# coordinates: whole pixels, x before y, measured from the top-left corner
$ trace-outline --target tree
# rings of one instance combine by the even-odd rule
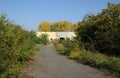
[[[5,15],[0,15],[0,78],[14,78],[18,77],[18,74],[17,73],[19,69],[18,66],[22,65],[24,62],[31,58],[31,57],[34,53],[34,50],[33,52],[35,45],[35,44],[32,40],[30,34],[30,32],[26,30],[23,30],[20,26],[20,25],[13,24],[12,22],[7,19]]]
[[[60,21],[52,23],[46,22],[42,22],[39,26],[39,31],[43,31],[46,32],[50,31],[55,32],[62,32],[60,31],[64,32],[65,31],[66,32],[71,31],[75,31],[78,27],[78,23],[72,24],[71,22],[65,21]]]
[[[120,43],[119,45],[120,41],[119,42],[120,38],[120,34],[119,36],[120,32],[120,4],[114,4],[108,3],[108,7],[107,8],[102,10],[102,12],[98,13],[100,14],[89,16],[91,15],[84,16],[87,18],[84,18],[82,22],[79,22],[79,28],[76,30],[77,32],[78,39],[77,37],[78,43],[81,40],[84,44],[85,48],[89,50],[93,49],[106,54],[109,55],[113,55],[120,56]],[[91,47],[92,46],[94,47]]]
[[[47,32],[50,31],[50,23],[46,21],[41,23],[40,24],[38,30],[41,31]]]

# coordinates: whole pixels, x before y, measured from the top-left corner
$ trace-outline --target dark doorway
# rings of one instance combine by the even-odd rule
[[[64,39],[64,37],[60,37],[60,41],[63,41]]]

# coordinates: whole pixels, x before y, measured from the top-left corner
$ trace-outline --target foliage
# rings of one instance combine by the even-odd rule
[[[77,47],[74,48],[70,51],[69,58],[74,59],[78,59],[80,57],[81,53],[79,49],[80,48],[75,48]]]
[[[48,37],[48,35],[46,34],[41,34],[39,38],[40,43],[43,44],[47,44],[49,42]]]
[[[71,59],[74,59],[84,64],[92,66],[100,69],[108,71],[116,75],[116,76],[120,76],[119,74],[120,72],[120,58],[112,57],[108,56],[98,53],[94,53],[90,51],[86,50],[82,48],[79,48],[78,45],[74,45],[68,46],[67,47],[64,45],[67,45],[65,44],[70,45],[70,42],[63,42],[65,43],[61,42],[63,43],[56,42],[55,45],[55,49],[56,47],[57,51],[59,51],[58,53],[66,55]],[[67,49],[67,50],[65,50],[63,49]],[[68,49],[72,49],[70,50],[68,50]],[[71,48],[72,47],[74,48]]]
[[[114,74],[116,74],[120,77],[120,57],[120,22],[120,4],[114,4],[108,3],[108,7],[107,8],[102,10],[102,12],[96,15],[90,14],[85,16],[82,22],[79,22],[79,27],[76,31],[76,33],[77,37],[75,38],[76,40],[68,42],[57,43],[56,42],[55,47],[57,45],[57,50],[58,49],[63,52],[59,52],[61,53],[66,53],[63,55],[67,55],[69,58],[78,60],[79,61],[84,64],[86,64],[97,68],[106,70]],[[62,50],[61,50],[61,46],[62,46]],[[108,55],[112,55],[110,56],[106,56]],[[106,54],[108,54],[107,55],[103,55]],[[59,45],[56,44],[61,44]],[[63,49],[65,48],[66,50]],[[105,54],[100,54],[103,53]],[[115,57],[116,56],[118,57]]]
[[[30,33],[30,37],[33,43],[40,44],[47,44],[49,42],[48,37],[48,35],[46,34],[42,34],[38,37],[36,36],[36,32],[32,31]]]
[[[47,32],[51,31],[53,32],[57,32],[60,31],[58,32],[63,31],[73,31],[77,29],[78,27],[78,23],[73,24],[67,21],[59,21],[54,23],[44,22],[40,23],[39,28],[38,30],[41,31]]]
[[[113,57],[109,57],[102,54],[97,53],[93,53],[85,50],[81,50],[81,56],[80,54],[79,58],[76,59],[80,60],[83,64],[91,65],[89,66],[97,67],[97,68],[106,70],[114,74],[115,72],[118,76],[120,72],[120,58]]]
[[[40,38],[36,36],[36,32],[32,31],[30,31],[30,35],[32,42],[37,43],[35,44],[40,44],[41,42]]]
[[[20,68],[23,63],[31,58],[31,55],[32,57],[34,53],[35,54],[34,50],[35,46],[35,43],[33,42],[29,32],[25,30],[24,30],[18,25],[14,24],[7,19],[5,15],[0,15],[0,78],[19,78],[18,75],[19,75],[18,72]]]
[[[42,31],[46,32],[50,30],[50,23],[46,21],[44,22],[42,22],[39,26],[38,30],[41,31]]]
[[[107,8],[102,10],[102,12],[96,15],[86,15],[82,22],[79,22],[79,27],[76,31],[78,43],[79,41],[81,45],[81,40],[84,44],[84,46],[86,50],[88,50],[96,52],[96,50],[102,53],[104,53],[108,55],[112,55],[113,57],[113,55],[120,56],[120,28],[120,4],[114,4],[108,3],[108,7]]]
[[[63,44],[57,42],[55,43],[54,44],[56,49],[59,53],[60,54],[64,54],[65,55],[66,50],[65,52],[66,49]]]

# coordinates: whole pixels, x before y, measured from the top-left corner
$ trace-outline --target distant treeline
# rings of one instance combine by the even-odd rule
[[[72,24],[71,22],[65,21],[60,21],[52,23],[50,23],[46,21],[45,21],[41,23],[40,24],[38,30],[38,31],[51,32],[55,32],[59,31],[57,32],[64,31],[75,31],[78,27],[78,23]]]

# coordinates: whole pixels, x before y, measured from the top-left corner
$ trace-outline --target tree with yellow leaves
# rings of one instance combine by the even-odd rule
[[[41,23],[40,24],[38,30],[40,31],[44,31],[45,32],[50,31],[50,23],[46,21]]]

